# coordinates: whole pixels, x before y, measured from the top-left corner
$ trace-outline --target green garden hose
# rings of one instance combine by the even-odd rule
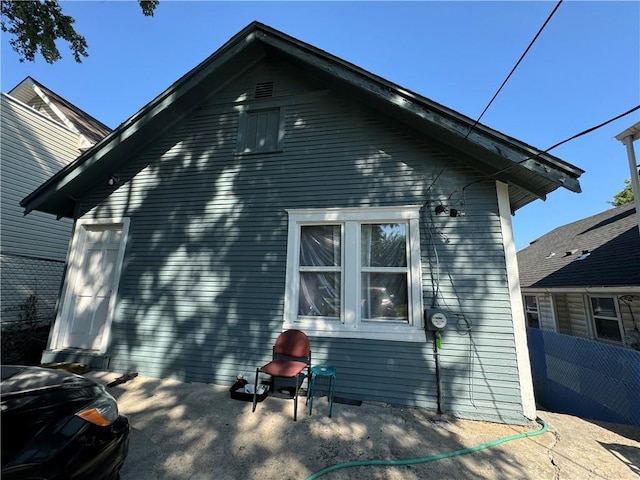
[[[547,425],[542,419],[538,418],[535,420],[543,427],[538,430],[505,437],[486,443],[472,447],[436,455],[411,459],[397,460],[369,460],[346,462],[330,466],[309,476],[306,480],[314,480],[326,474],[337,470],[342,469],[360,466],[398,466],[425,463],[466,454],[492,447],[514,440],[526,437],[532,437],[546,433],[548,429]]]

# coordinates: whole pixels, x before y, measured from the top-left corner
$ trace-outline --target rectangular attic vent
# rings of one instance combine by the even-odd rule
[[[274,82],[264,82],[256,84],[254,98],[265,98],[272,97],[274,93]]]

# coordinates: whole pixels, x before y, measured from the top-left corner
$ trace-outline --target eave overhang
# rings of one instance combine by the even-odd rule
[[[108,177],[112,171],[143,148],[234,78],[267,56],[279,56],[339,87],[339,91],[359,99],[427,137],[443,149],[488,177],[509,183],[512,212],[538,198],[544,199],[547,194],[560,187],[580,193],[579,177],[584,171],[564,161],[481,124],[474,124],[474,120],[368,72],[352,64],[255,21],[240,32],[213,54],[181,78],[101,141],[20,202],[26,213],[37,210],[63,217],[72,217],[78,199]]]

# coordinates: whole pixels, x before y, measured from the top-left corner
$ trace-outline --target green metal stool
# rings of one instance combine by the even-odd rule
[[[336,368],[330,365],[323,365],[311,366],[311,379],[308,392],[309,408],[309,415],[312,415],[313,402],[316,377],[319,376],[329,378],[329,389],[328,400],[330,405],[329,412],[329,417],[332,417],[332,411],[334,395],[335,383],[337,372]]]

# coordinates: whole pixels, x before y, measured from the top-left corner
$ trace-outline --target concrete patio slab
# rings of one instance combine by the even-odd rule
[[[334,404],[332,419],[328,417],[327,399],[316,398],[311,417],[300,400],[297,423],[293,421],[293,401],[268,396],[252,414],[252,403],[231,399],[227,387],[139,377],[109,389],[118,400],[120,410],[129,417],[132,426],[130,452],[121,474],[122,480],[191,479],[230,479],[303,480],[334,464],[375,459],[401,460],[419,458],[457,451],[540,428],[536,423],[526,426],[513,426],[484,422],[462,420],[420,409],[368,403],[360,405]],[[360,466],[335,470],[319,477],[328,480],[364,479],[413,480],[431,478],[510,480],[517,479],[637,479],[640,475],[640,428],[636,427],[583,420],[572,416],[540,411],[539,416],[548,424],[548,431],[541,435],[519,439],[471,453],[426,463],[390,466]],[[91,372],[86,375],[106,384],[121,375],[113,373]]]

